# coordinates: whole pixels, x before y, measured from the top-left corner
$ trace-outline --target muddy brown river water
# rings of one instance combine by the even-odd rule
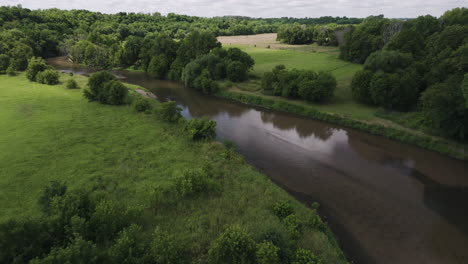
[[[426,264],[468,264],[468,163],[456,160],[409,145],[350,129],[297,116],[260,109],[201,94],[175,83],[147,78],[143,73],[117,71],[125,82],[139,85],[153,91],[162,101],[175,100],[183,110],[183,115],[188,118],[206,116],[217,122],[218,140],[230,140],[236,143],[238,150],[248,162],[266,174],[277,184],[303,202],[320,201],[321,213],[329,223],[350,261],[366,264],[424,263]],[[86,68],[74,67],[63,59],[54,59],[49,62],[61,70],[83,73],[89,72]]]

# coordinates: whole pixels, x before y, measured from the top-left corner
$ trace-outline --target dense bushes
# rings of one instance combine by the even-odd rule
[[[47,65],[45,61],[41,58],[32,57],[28,62],[28,66],[26,70],[26,77],[31,81],[35,81],[39,83],[51,85],[58,84],[59,82],[59,73],[50,66]]]
[[[88,84],[89,89],[84,90],[84,96],[90,101],[97,101],[103,104],[120,105],[125,104],[128,93],[128,88],[119,81],[117,81],[115,76],[110,73],[106,71],[102,71],[97,73],[92,74],[89,79]]]
[[[256,249],[255,242],[249,235],[246,231],[237,226],[228,228],[218,239],[216,239],[213,243],[209,251],[210,262],[214,264],[220,263],[231,264],[236,264],[240,263],[245,264],[254,263],[255,259],[255,253]]]
[[[318,25],[308,26],[296,24],[291,25],[284,25],[279,28],[277,34],[277,40],[281,41],[288,44],[309,44],[315,42],[319,45],[324,46],[338,46],[339,42],[338,35],[342,34],[346,31],[346,27],[342,25],[334,24]]]
[[[152,108],[152,106],[149,100],[150,99],[144,98],[146,97],[139,96],[134,102],[134,109],[138,112],[147,112],[151,110]]]
[[[278,65],[270,72],[266,72],[262,78],[262,88],[264,93],[279,96],[297,98],[312,102],[324,102],[330,100],[333,96],[334,89],[336,88],[337,83],[335,78],[330,73],[324,72],[315,73],[315,72],[308,70],[298,70],[294,69],[289,71],[282,65]]]
[[[5,73],[8,68],[10,64],[10,57],[4,54],[0,54],[0,74]]]
[[[78,89],[80,88],[77,83],[74,79],[69,79],[66,83],[67,90],[68,89]]]

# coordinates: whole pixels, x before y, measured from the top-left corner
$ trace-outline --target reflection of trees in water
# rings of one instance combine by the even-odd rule
[[[328,140],[333,134],[334,126],[312,120],[307,119],[303,119],[291,116],[283,115],[279,115],[274,113],[268,112],[261,112],[261,118],[264,123],[270,123],[276,128],[282,130],[289,130],[294,129],[300,138],[307,138],[313,136],[323,141]]]
[[[444,185],[423,174],[416,170],[413,170],[410,176],[422,183],[424,186],[424,204],[431,209],[447,220],[467,236],[468,236],[468,188],[455,186],[455,187]]]

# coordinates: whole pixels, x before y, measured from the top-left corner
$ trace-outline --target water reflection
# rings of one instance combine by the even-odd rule
[[[140,85],[153,91],[163,100],[174,100],[184,109],[183,113],[187,118],[206,116],[217,121],[217,135],[220,140],[228,139],[235,142],[239,150],[249,162],[264,172],[274,181],[299,199],[309,202],[318,200],[333,229],[337,233],[346,252],[358,263],[443,263],[454,264],[468,263],[468,190],[468,163],[455,160],[418,148],[353,130],[291,115],[254,108],[209,96],[204,96],[192,90],[171,82],[149,79],[140,73],[116,72],[126,78],[126,82]],[[61,65],[61,69],[71,69]]]

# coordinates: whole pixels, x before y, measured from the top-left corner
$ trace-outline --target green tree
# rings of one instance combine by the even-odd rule
[[[190,138],[194,140],[210,140],[215,138],[216,136],[216,123],[215,121],[204,118],[200,119],[197,119],[193,118],[195,119],[190,119],[186,124],[186,131],[188,131],[189,135]]]
[[[37,258],[28,263],[35,264],[60,264],[64,263],[75,264],[89,264],[98,263],[98,251],[95,244],[90,241],[87,241],[79,237],[73,240],[68,246],[64,248],[54,247],[51,251],[45,258],[41,259]]]
[[[371,104],[373,103],[370,90],[370,85],[373,75],[374,74],[370,71],[366,70],[362,70],[355,73],[351,82],[351,86],[353,98],[357,101],[362,103]]]
[[[269,241],[265,241],[256,245],[256,263],[261,264],[279,264],[281,263],[280,259],[279,254],[280,249],[271,242]]]
[[[143,235],[141,227],[135,224],[133,224],[128,227],[122,230],[119,234],[114,244],[109,248],[109,254],[114,263],[131,264],[138,264],[146,262],[147,254],[147,249],[142,239],[142,235]]]
[[[156,263],[161,264],[165,264],[180,263],[181,259],[179,251],[174,241],[172,236],[171,236],[166,232],[157,227],[153,234],[153,238],[151,243],[150,250],[152,258]]]
[[[159,109],[157,109],[157,114],[163,121],[170,122],[175,122],[179,121],[182,117],[181,113],[182,109],[178,107],[175,101],[171,101],[169,102],[165,102],[161,104]]]
[[[247,74],[248,68],[242,63],[238,61],[233,61],[227,65],[227,77],[230,81],[237,82],[241,82],[246,80],[247,78]]]
[[[303,249],[298,249],[295,254],[294,257],[292,264],[320,264],[322,263],[320,259],[314,253],[309,250]]]
[[[59,196],[64,196],[67,190],[67,185],[57,181],[52,181],[49,185],[45,187],[40,197],[39,196],[38,202],[39,206],[44,214],[49,214],[50,210],[50,206],[53,198]]]

